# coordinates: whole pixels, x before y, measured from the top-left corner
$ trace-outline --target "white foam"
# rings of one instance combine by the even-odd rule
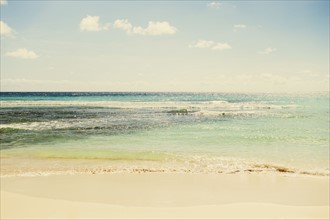
[[[58,121],[37,122],[29,122],[23,123],[5,124],[0,124],[0,128],[10,128],[14,129],[31,130],[39,130],[56,129],[60,129],[72,127],[72,123],[71,123],[68,121],[60,120],[56,120]]]
[[[225,101],[214,101],[192,102],[184,102],[166,101],[156,102],[158,101],[150,102],[122,101],[57,101],[1,101],[1,106],[4,107],[75,107],[73,106],[82,107],[86,106],[97,107],[126,108],[127,109],[139,109],[143,108],[154,109],[174,109],[183,108],[188,110],[201,109],[206,109],[204,110],[212,109],[216,110],[220,109],[227,110],[247,110],[274,109],[295,108],[298,106],[294,105],[277,105],[273,104],[252,102],[232,103]]]

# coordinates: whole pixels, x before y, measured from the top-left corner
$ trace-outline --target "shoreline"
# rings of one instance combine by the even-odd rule
[[[325,219],[329,218],[329,177],[316,177],[284,176],[265,174],[207,174],[173,173],[112,173],[110,174],[94,174],[57,175],[26,177],[1,177],[1,218],[7,219],[14,218],[63,218],[67,219],[84,218],[184,218],[264,218],[286,218]]]
[[[286,165],[260,161],[261,162],[252,162],[231,158],[221,158],[217,161],[211,160],[205,160],[204,162],[194,161],[189,158],[185,160],[161,160],[157,161],[145,160],[125,161],[125,160],[85,159],[41,158],[7,157],[1,154],[0,159],[1,168],[0,173],[0,177],[39,176],[59,175],[104,174],[146,173],[183,174],[204,174],[217,175],[222,174],[253,175],[271,175],[301,177],[330,177],[329,171],[325,169],[321,170],[292,167]]]

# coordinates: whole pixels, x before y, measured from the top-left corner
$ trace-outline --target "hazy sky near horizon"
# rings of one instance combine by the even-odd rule
[[[1,0],[1,91],[179,91],[202,92],[296,92],[329,91],[329,1],[103,1],[29,1]]]

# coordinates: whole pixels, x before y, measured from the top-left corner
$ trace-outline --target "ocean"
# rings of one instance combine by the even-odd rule
[[[1,92],[0,131],[1,175],[38,175],[119,172],[176,172],[199,173],[270,173],[282,175],[302,175],[329,176],[329,93],[294,95],[282,94],[204,93],[180,93],[104,92]]]

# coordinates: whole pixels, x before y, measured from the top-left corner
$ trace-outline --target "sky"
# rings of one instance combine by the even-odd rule
[[[59,1],[1,0],[1,91],[111,91],[180,92],[204,92],[299,93],[329,91],[329,1],[94,1]]]

